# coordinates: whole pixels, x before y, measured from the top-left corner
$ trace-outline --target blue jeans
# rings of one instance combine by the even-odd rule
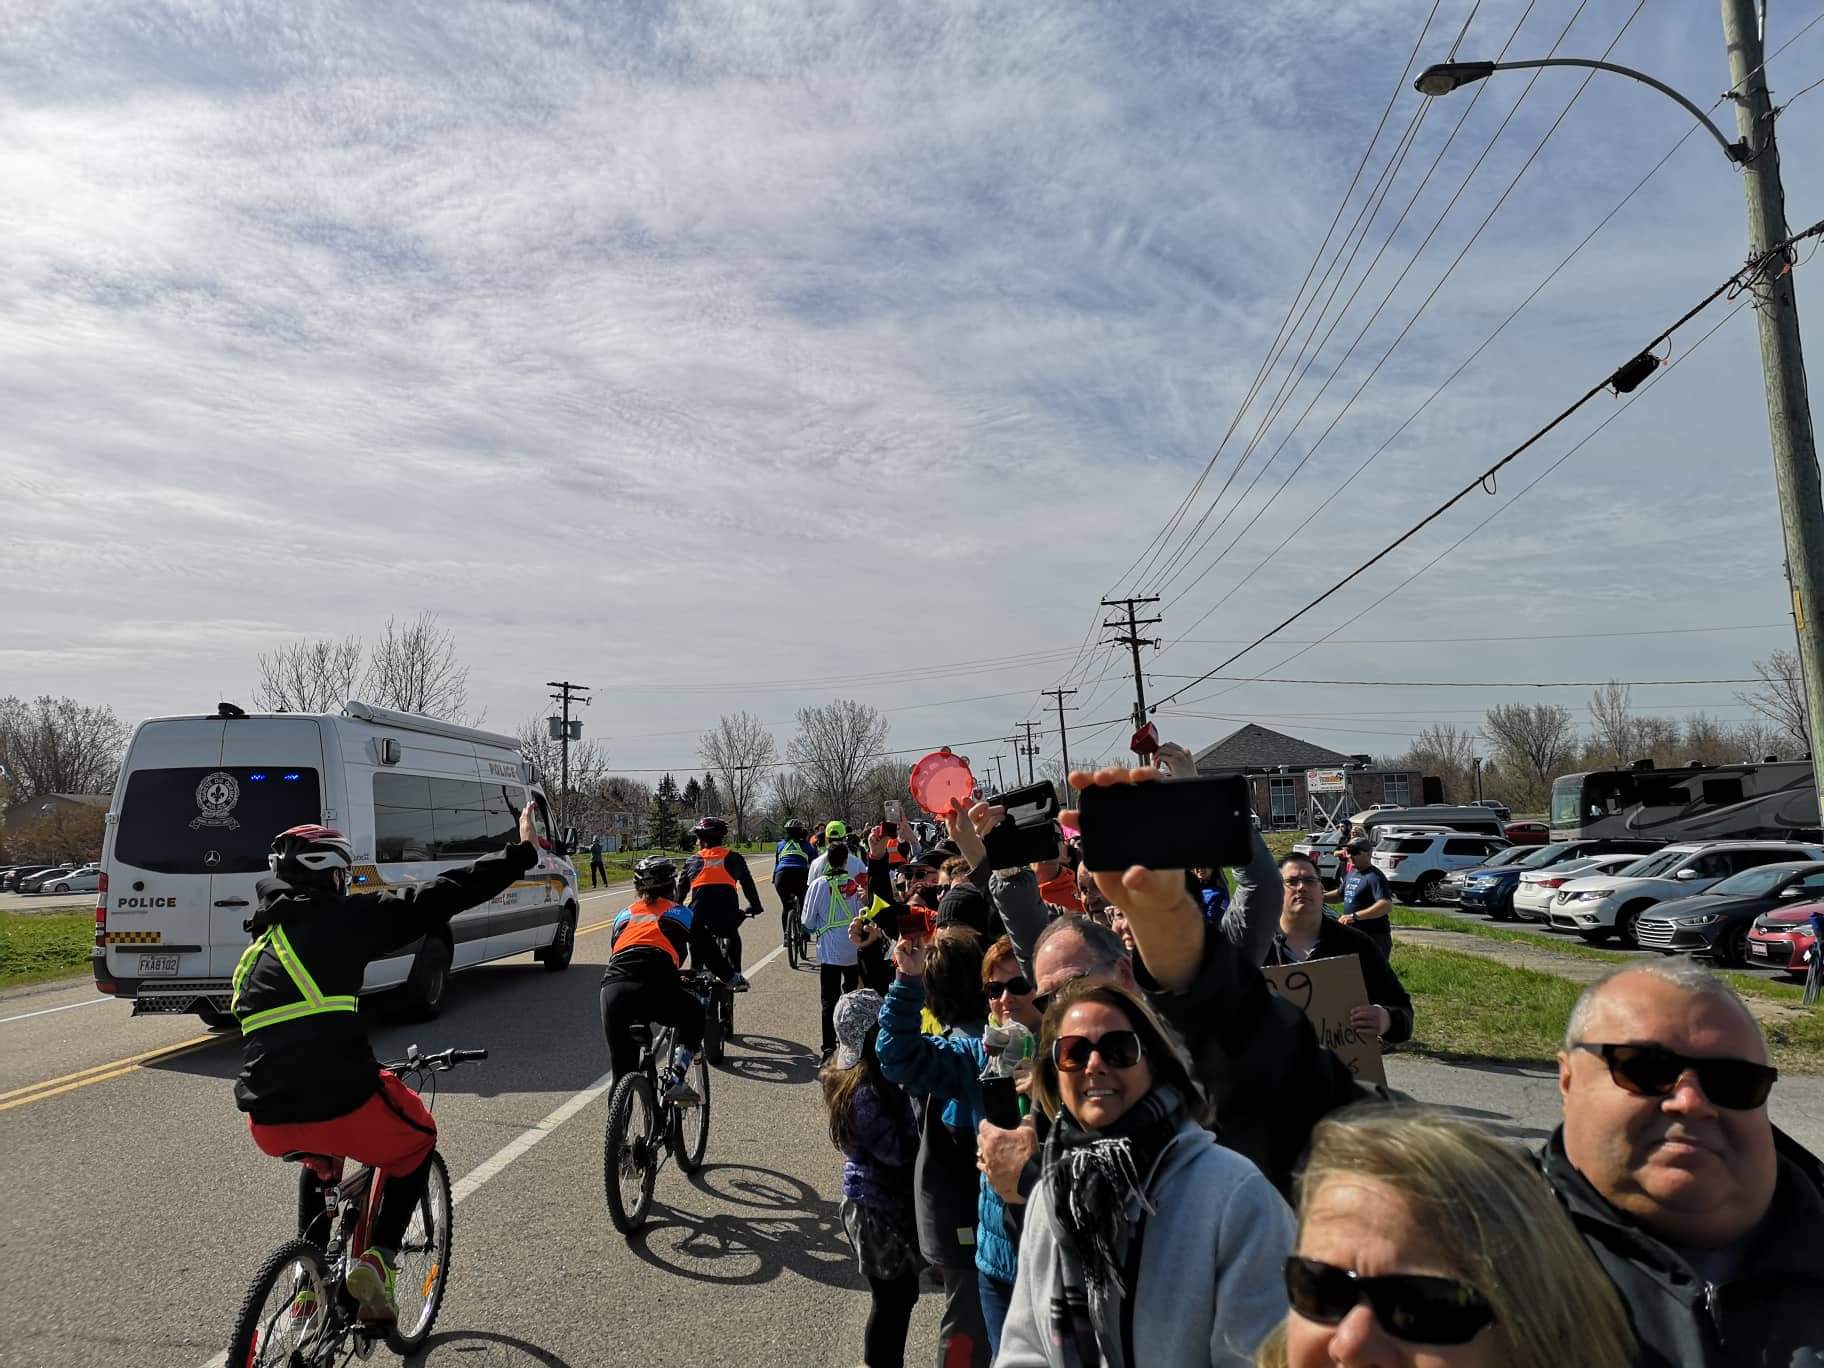
[[[992,1356],[998,1356],[1004,1323],[1009,1313],[1013,1284],[1004,1283],[978,1270],[979,1297]]]

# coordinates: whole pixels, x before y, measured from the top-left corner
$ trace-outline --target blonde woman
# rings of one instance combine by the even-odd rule
[[[1298,1243],[1286,1266],[1288,1321],[1260,1347],[1258,1368],[1332,1368],[1343,1365],[1383,1368],[1620,1368],[1632,1361],[1634,1345],[1620,1300],[1537,1170],[1524,1154],[1470,1125],[1425,1108],[1355,1107],[1324,1121],[1316,1130],[1300,1183]]]

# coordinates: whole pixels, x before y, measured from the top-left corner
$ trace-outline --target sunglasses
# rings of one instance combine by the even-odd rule
[[[1369,1303],[1376,1321],[1386,1333],[1409,1343],[1444,1346],[1466,1344],[1496,1319],[1492,1308],[1477,1290],[1463,1282],[1442,1277],[1413,1275],[1366,1276],[1316,1260],[1292,1255],[1285,1263],[1285,1285],[1291,1308],[1303,1318],[1324,1325],[1337,1326],[1363,1299]]]
[[[1763,1106],[1779,1073],[1773,1067],[1733,1058],[1694,1058],[1654,1045],[1576,1043],[1572,1048],[1600,1055],[1605,1060],[1612,1081],[1625,1091],[1638,1096],[1663,1097],[1672,1094],[1686,1070],[1694,1072],[1706,1097],[1717,1106],[1732,1110],[1751,1110]]]
[[[1092,1054],[1099,1055],[1107,1068],[1126,1069],[1137,1064],[1143,1052],[1139,1036],[1133,1030],[1113,1030],[1095,1038],[1077,1035],[1060,1036],[1053,1041],[1052,1060],[1060,1072],[1073,1073],[1085,1070]]]
[[[1026,996],[1034,990],[1032,984],[1025,976],[1017,976],[1003,981],[991,981],[986,984],[986,995],[991,1000],[1003,995]]]
[[[1283,877],[1283,883],[1289,887],[1297,887],[1309,885],[1321,885],[1321,879],[1311,876],[1294,875]]]

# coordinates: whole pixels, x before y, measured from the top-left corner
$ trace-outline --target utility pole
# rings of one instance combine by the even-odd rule
[[[1027,783],[1036,785],[1036,758],[1040,750],[1033,740],[1033,731],[1038,724],[1028,721],[1020,724],[1025,732],[1024,745],[1016,745],[1016,750],[1027,755]],[[1016,776],[1018,767],[1016,758]]]
[[[1002,767],[1003,755],[997,753],[992,758],[992,762],[995,768],[996,778],[997,792],[1006,792]]]
[[[1063,700],[1068,696],[1074,696],[1077,689],[1058,689],[1041,691],[1042,696],[1055,698],[1057,706],[1063,769],[1067,777],[1070,772],[1067,732],[1064,717],[1064,712],[1076,710],[1074,706],[1067,709]]]
[[[560,837],[569,827],[570,797],[568,750],[571,739],[580,739],[582,727],[580,720],[573,724],[570,717],[570,709],[572,701],[587,705],[592,701],[586,695],[590,688],[567,681],[548,681],[546,686],[560,691],[549,696],[554,700],[562,702],[561,724],[556,738],[560,740],[561,756],[561,778],[559,819]]]
[[[1102,600],[1102,606],[1125,609],[1126,621],[1105,622],[1103,626],[1121,633],[1123,626],[1125,631],[1102,644],[1107,645],[1125,644],[1131,648],[1136,694],[1134,724],[1136,732],[1146,724],[1146,708],[1140,650],[1142,646],[1158,647],[1158,640],[1141,637],[1138,633],[1140,627],[1157,624],[1162,618],[1136,619],[1136,606],[1159,602],[1157,595],[1148,597]]]
[[[1824,511],[1804,367],[1793,277],[1788,262],[1758,274],[1753,286],[1792,609],[1807,710],[1807,726],[1816,792],[1824,802],[1824,602]],[[1738,129],[1745,145],[1742,167],[1748,214],[1751,259],[1758,259],[1789,235],[1775,134],[1776,121],[1763,68],[1763,43],[1752,0],[1722,0],[1721,8]]]
[[[1473,757],[1476,801],[1479,805],[1483,799],[1482,776],[1482,767],[1484,762],[1482,756]]]

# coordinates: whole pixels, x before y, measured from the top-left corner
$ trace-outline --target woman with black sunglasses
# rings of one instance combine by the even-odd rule
[[[1631,1362],[1634,1345],[1620,1299],[1526,1155],[1472,1125],[1424,1108],[1370,1106],[1352,1108],[1319,1124],[1300,1182],[1300,1225],[1296,1250],[1284,1266],[1289,1318],[1261,1347],[1257,1368],[1331,1368],[1338,1364],[1399,1368],[1618,1368]]]
[[[1151,1365],[1244,1365],[1283,1312],[1282,1270],[1292,1242],[1292,1213],[1253,1163],[1220,1145],[1202,1125],[1204,1102],[1181,1048],[1146,1003],[1119,987],[1080,980],[1060,991],[1045,1013],[1031,1093],[1053,1123],[1043,1149],[1043,1179],[1029,1201],[1019,1255],[1019,1269],[996,1368],[1147,1368]]]

